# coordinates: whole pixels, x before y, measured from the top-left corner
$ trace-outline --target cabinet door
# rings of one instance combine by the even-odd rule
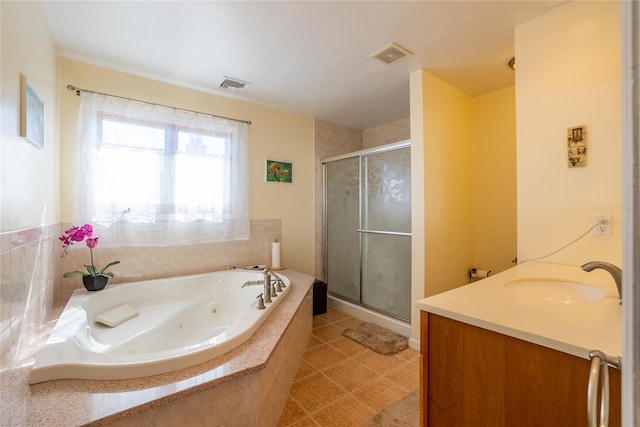
[[[480,328],[466,327],[461,323],[442,317],[430,314],[427,323],[427,341],[428,345],[423,348],[423,396],[427,396],[424,426],[446,426],[477,427],[482,426],[505,427],[504,404],[505,388],[504,355],[504,342],[499,335]],[[424,331],[421,340],[425,340]]]
[[[523,420],[536,420],[536,425],[587,426],[587,388],[589,373],[589,364],[587,360],[582,361],[573,356],[515,339],[510,339],[507,351],[505,371],[508,390],[515,391],[506,395],[506,415],[507,425],[518,425]]]
[[[424,426],[482,426],[511,427],[544,426],[583,427],[587,425],[587,390],[590,361],[581,358],[439,316],[422,312],[422,365],[422,410]],[[610,413],[610,426],[620,426],[621,421],[620,388],[620,370],[610,369],[611,390]]]

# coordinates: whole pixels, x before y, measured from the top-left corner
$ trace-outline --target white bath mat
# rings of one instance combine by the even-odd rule
[[[135,308],[128,304],[123,304],[112,309],[100,314],[96,316],[95,321],[97,323],[101,323],[107,326],[111,327],[115,327],[121,324],[126,321],[131,319],[135,317],[139,314]]]

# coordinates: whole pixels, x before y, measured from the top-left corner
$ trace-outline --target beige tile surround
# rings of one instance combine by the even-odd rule
[[[89,250],[82,244],[71,247],[67,256],[61,259],[61,244],[58,238],[69,224],[57,224],[0,233],[0,354],[2,371],[22,363],[22,356],[39,337],[41,330],[49,322],[55,319],[73,291],[83,287],[80,277],[66,279],[61,277],[64,272],[81,269],[83,265],[89,263]],[[270,257],[270,243],[281,236],[281,220],[251,220],[251,234],[249,240],[241,241],[166,247],[108,247],[100,245],[94,252],[94,263],[99,266],[114,260],[122,261],[112,269],[116,277],[110,280],[110,284],[177,276],[221,270],[231,266],[243,267],[253,264],[268,264]]]
[[[406,117],[398,120],[363,130],[363,149],[373,148],[378,146],[410,139],[410,118]]]
[[[147,246],[113,247],[99,246],[94,252],[94,261],[99,267],[117,259],[122,262],[111,268],[116,277],[110,283],[119,283],[168,277],[173,277],[222,270],[234,266],[242,268],[252,264],[270,264],[271,242],[281,238],[281,220],[250,220],[250,240],[161,247]],[[61,278],[64,272],[78,269],[88,262],[89,251],[84,244],[70,247],[67,257],[59,259],[57,275],[60,279],[56,294],[56,302],[67,301],[73,291],[83,287],[79,278]],[[69,224],[63,224],[63,230]]]
[[[163,425],[159,420],[169,420],[177,414],[202,414],[203,425],[224,425],[232,416],[234,424],[246,416],[251,425],[268,425],[259,420],[278,420],[290,385],[311,332],[311,298],[307,293],[313,281],[312,277],[289,270],[284,273],[300,283],[269,317],[256,334],[238,349],[204,364],[170,374],[133,380],[97,382],[93,381],[63,380],[28,386],[27,381],[29,369],[54,324],[69,294],[82,286],[80,281],[60,280],[62,272],[74,269],[86,262],[86,248],[74,248],[71,255],[60,262],[60,243],[57,239],[65,225],[54,225],[0,234],[0,278],[2,334],[2,369],[0,373],[1,425],[106,425],[117,421],[127,425]],[[189,248],[99,248],[95,263],[119,258],[123,261],[111,285],[130,281],[224,269],[229,266],[244,266],[269,262],[271,241],[280,236],[280,220],[256,220],[251,222],[251,236],[250,241],[205,245]],[[248,409],[247,400],[254,402],[252,411],[240,415],[224,406],[231,402],[244,402],[240,407]],[[163,265],[149,273],[145,269],[147,264]],[[224,396],[235,396],[239,399],[225,400]],[[265,396],[271,396],[268,406]],[[273,404],[273,396],[280,396]]]
[[[2,370],[9,369],[20,362],[20,354],[26,351],[39,334],[42,325],[57,312],[54,303],[55,284],[58,280],[57,275],[59,225],[52,225],[0,233],[0,353]]]
[[[323,186],[322,161],[328,158],[390,143],[406,140],[410,138],[410,122],[409,117],[364,130],[350,128],[319,120],[314,120],[314,167],[315,243],[315,275],[319,278],[323,278],[322,258],[323,254],[323,237],[322,233],[323,223]]]
[[[2,425],[21,426],[104,426],[155,426],[170,425],[217,426],[236,425],[267,426],[276,424],[286,400],[287,394],[307,345],[312,327],[310,290],[314,277],[291,270],[284,270],[283,274],[290,278],[293,286],[289,294],[250,339],[229,353],[193,367],[165,374],[137,379],[106,381],[74,380],[58,380],[28,386],[27,381],[30,367],[38,351],[35,347],[32,356],[20,366],[2,373]]]

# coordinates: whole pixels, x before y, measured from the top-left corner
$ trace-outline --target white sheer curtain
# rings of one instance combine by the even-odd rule
[[[241,122],[92,93],[83,93],[78,124],[78,152],[76,182],[76,204],[74,220],[77,224],[91,223],[101,238],[101,245],[171,245],[213,241],[241,240],[249,238],[248,193],[248,125]]]

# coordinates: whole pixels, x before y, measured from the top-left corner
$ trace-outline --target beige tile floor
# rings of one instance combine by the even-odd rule
[[[336,310],[330,309],[326,313],[313,318],[313,333],[291,389],[278,426],[320,426],[359,427],[383,409],[404,397],[419,386],[419,352],[409,348],[393,356],[381,355],[343,336],[342,331],[363,321]]]

